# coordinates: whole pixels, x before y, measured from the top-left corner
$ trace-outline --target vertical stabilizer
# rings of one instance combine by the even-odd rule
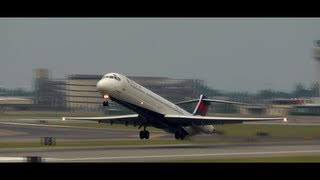
[[[193,115],[198,115],[205,116],[207,112],[208,108],[208,107],[210,104],[211,103],[207,101],[203,101],[203,99],[207,99],[207,97],[203,95],[201,95],[199,99],[199,101],[193,113]]]

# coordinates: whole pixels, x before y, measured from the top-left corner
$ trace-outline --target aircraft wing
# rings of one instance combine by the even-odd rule
[[[141,118],[140,118],[138,114],[133,114],[131,115],[126,115],[116,116],[98,117],[63,117],[62,120],[82,120],[97,121],[100,123],[106,123],[123,124],[142,124],[140,123],[144,120]]]
[[[287,118],[251,118],[231,117],[220,117],[200,116],[192,116],[174,115],[166,115],[165,118],[168,122],[175,124],[178,124],[184,126],[201,125],[205,125],[224,124],[233,124],[245,122],[264,121],[274,121],[281,120],[285,122],[287,121]]]

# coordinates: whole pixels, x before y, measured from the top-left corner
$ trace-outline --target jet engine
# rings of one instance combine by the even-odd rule
[[[203,126],[199,126],[198,128],[202,133],[209,134],[213,134],[215,131],[215,129],[213,125],[205,125]]]

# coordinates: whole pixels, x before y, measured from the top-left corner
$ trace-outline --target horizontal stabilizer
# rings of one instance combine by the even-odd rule
[[[244,105],[251,105],[253,104],[243,103],[232,101],[221,100],[213,99],[203,98],[202,101],[207,102],[223,103],[229,104]],[[197,102],[200,100],[198,99],[191,99],[193,100],[188,100],[175,103],[176,105],[185,104]]]

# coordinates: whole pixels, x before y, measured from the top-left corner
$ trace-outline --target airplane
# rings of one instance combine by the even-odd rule
[[[139,134],[140,139],[149,139],[150,133],[146,128],[151,126],[162,129],[167,132],[175,134],[175,139],[183,139],[187,136],[193,136],[199,134],[211,134],[215,132],[214,124],[230,124],[246,122],[261,121],[271,121],[282,120],[286,122],[288,118],[255,118],[233,117],[219,117],[205,116],[210,102],[245,105],[247,104],[243,103],[222,100],[210,99],[203,95],[198,99],[189,100],[176,103],[171,102],[148,89],[142,86],[125,76],[118,73],[107,73],[98,82],[96,86],[98,91],[104,99],[102,106],[109,106],[109,100],[113,101],[133,111],[138,114],[121,115],[119,116],[95,117],[63,117],[62,120],[90,120],[102,123],[119,124],[139,126],[139,130],[143,127]],[[178,106],[179,105],[187,103],[193,103],[198,102],[192,114]]]

